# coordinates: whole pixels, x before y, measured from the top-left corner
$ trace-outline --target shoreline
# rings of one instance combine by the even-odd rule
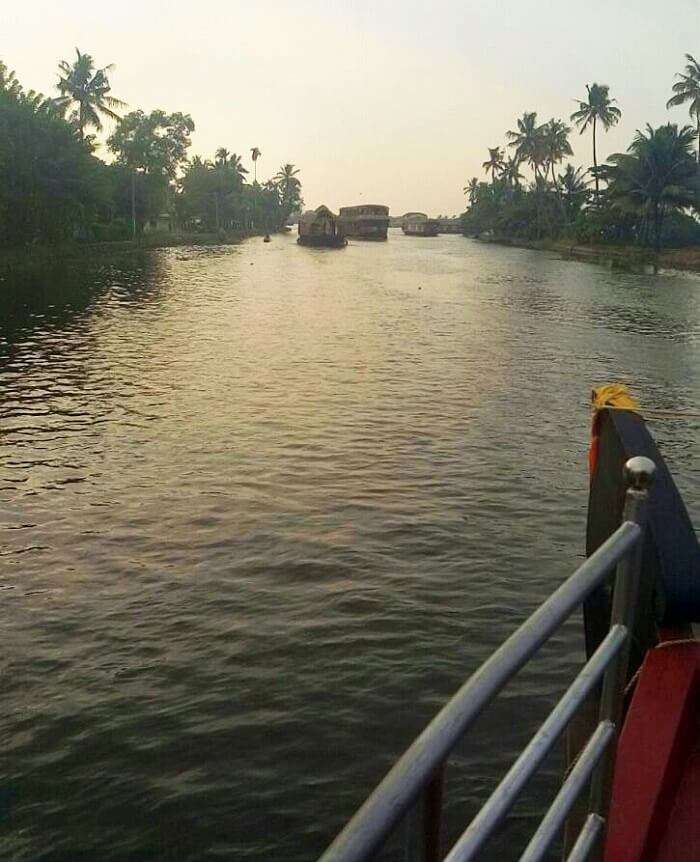
[[[77,242],[58,245],[40,245],[0,250],[0,283],[13,277],[29,276],[57,267],[71,265],[94,255],[130,253],[186,246],[209,247],[226,245],[235,246],[250,238],[265,235],[257,232],[211,232],[209,233],[178,233],[168,234],[158,233],[142,236],[135,240],[124,240],[89,242]]]
[[[71,243],[55,246],[33,246],[0,250],[0,283],[14,276],[26,276],[52,267],[68,265],[95,254],[136,252],[186,246],[208,247],[239,244],[247,239],[265,235],[261,233],[233,232],[211,233],[182,233],[145,235],[136,240],[124,240],[83,243]],[[564,260],[574,260],[642,272],[652,272],[660,270],[673,270],[691,273],[700,273],[700,245],[664,250],[657,255],[652,250],[631,246],[586,245],[565,240],[524,240],[466,235],[479,243],[554,253]]]
[[[662,269],[669,269],[692,273],[700,273],[700,246],[691,246],[680,248],[663,250],[658,255],[648,249],[630,246],[587,245],[564,240],[547,240],[533,241],[502,238],[483,238],[472,235],[470,238],[482,243],[521,248],[538,251],[552,252],[560,255],[562,259],[601,264],[624,269],[653,272]]]

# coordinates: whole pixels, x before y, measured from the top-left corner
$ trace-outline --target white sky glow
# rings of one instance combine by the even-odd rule
[[[537,110],[539,119],[568,118],[588,82],[608,83],[624,114],[620,126],[601,138],[599,156],[626,148],[635,130],[646,123],[689,122],[685,109],[665,110],[675,72],[682,68],[685,52],[700,55],[700,7],[697,0],[588,0],[581,2],[538,0],[445,0],[390,2],[299,0],[293,2],[210,0],[204,4],[123,0],[116,5],[31,1],[0,10],[1,57],[25,86],[53,95],[58,61],[72,58],[75,46],[93,55],[98,65],[117,64],[111,76],[113,94],[135,108],[189,111],[196,125],[191,153],[211,157],[219,145],[242,154],[250,168],[250,147],[260,146],[259,179],[274,174],[282,162],[292,161],[300,168],[306,205],[373,202],[389,204],[393,214],[413,210],[451,214],[464,210],[463,187],[471,176],[485,177],[481,167],[489,146],[504,145],[506,131],[525,110]],[[590,165],[590,136],[573,133],[574,163]]]

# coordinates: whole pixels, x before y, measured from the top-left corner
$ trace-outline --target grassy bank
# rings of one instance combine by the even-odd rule
[[[619,268],[642,271],[657,268],[674,269],[692,272],[700,272],[700,247],[696,246],[674,249],[666,249],[657,254],[651,249],[634,246],[625,246],[581,244],[568,240],[548,240],[532,241],[476,237],[479,241],[556,253],[567,259],[593,262]]]

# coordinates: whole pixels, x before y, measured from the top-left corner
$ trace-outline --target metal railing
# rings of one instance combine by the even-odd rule
[[[603,680],[598,723],[523,854],[520,862],[533,862],[543,859],[584,787],[591,781],[589,814],[566,862],[579,862],[588,858],[603,836],[611,790],[615,745],[623,708],[624,691],[628,668],[632,625],[639,582],[648,490],[656,468],[650,458],[634,457],[624,465],[627,485],[622,524],[501,646],[493,655],[470,677],[406,751],[319,860],[323,862],[367,862],[421,794],[425,793],[423,856],[426,862],[442,859],[440,844],[444,767],[450,753],[484,709],[581,603],[604,582],[613,567],[617,566],[609,632],[485,804],[448,853],[444,862],[466,862],[474,858],[509,812],[526,784],[541,764],[581,704]]]

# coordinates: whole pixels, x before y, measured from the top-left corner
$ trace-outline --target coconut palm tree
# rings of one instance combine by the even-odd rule
[[[275,182],[281,189],[283,196],[294,189],[298,190],[302,185],[297,177],[300,169],[296,169],[294,165],[290,163],[283,164],[277,173],[273,178]]]
[[[54,102],[66,112],[73,105],[78,106],[71,118],[76,123],[81,140],[85,138],[84,131],[86,127],[92,127],[99,133],[102,129],[102,116],[115,120],[121,119],[114,109],[126,107],[125,103],[109,95],[111,88],[107,75],[114,67],[110,65],[96,71],[93,59],[89,54],[83,54],[76,48],[77,59],[72,65],[63,60],[59,65],[59,81],[57,87],[61,94]]]
[[[537,112],[525,112],[521,118],[517,120],[517,131],[507,131],[506,136],[509,141],[509,145],[515,149],[515,156],[519,163],[526,162],[532,166],[538,183],[540,179],[540,168],[545,160],[546,155],[543,146],[541,127],[537,125]]]
[[[508,186],[516,189],[520,188],[520,181],[524,179],[523,175],[519,172],[520,162],[516,155],[506,159],[503,170],[502,175]]]
[[[13,99],[20,99],[23,94],[23,89],[16,76],[14,71],[8,69],[4,62],[0,61],[0,91]]]
[[[496,174],[502,172],[504,165],[503,156],[503,152],[499,146],[494,148],[488,148],[489,152],[489,159],[483,162],[482,166],[486,174],[491,173],[492,186],[495,186]]]
[[[653,233],[655,249],[659,249],[663,223],[667,213],[693,205],[698,199],[698,177],[696,161],[693,152],[697,132],[690,126],[679,128],[674,124],[669,124],[653,129],[648,123],[645,132],[638,131],[626,153],[612,154],[602,172],[608,183],[608,196],[612,206],[622,212],[634,214],[639,220],[643,236],[651,229]]]
[[[581,168],[575,168],[571,163],[567,163],[564,173],[559,175],[558,179],[558,183],[562,197],[564,201],[569,220],[578,213],[588,196],[587,183],[585,179],[585,171]]]
[[[249,173],[242,163],[242,157],[235,153],[231,153],[228,159],[228,166],[236,175],[238,181],[241,185],[245,180],[245,176]]]
[[[229,161],[230,153],[225,147],[221,147],[216,150],[215,155],[215,163],[224,167],[228,165]]]
[[[567,213],[562,198],[554,168],[567,156],[574,155],[567,136],[572,129],[560,120],[553,118],[541,127],[542,145],[546,155],[545,178],[550,168],[554,188],[562,215],[566,221]]]
[[[586,86],[587,92],[587,99],[583,101],[577,100],[580,108],[571,115],[570,119],[579,129],[581,135],[591,124],[592,128],[593,150],[593,158],[596,201],[599,196],[599,178],[597,171],[596,129],[599,122],[605,131],[617,124],[621,116],[621,110],[613,104],[617,100],[610,98],[608,85],[594,83]]]
[[[251,150],[251,157],[254,164],[254,182],[257,183],[257,161],[262,154],[258,147],[252,147]]]
[[[273,179],[273,183],[278,190],[279,196],[279,203],[281,207],[281,213],[282,223],[294,212],[300,211],[303,205],[303,201],[301,197],[301,183],[298,178],[299,170],[291,163],[283,164]]]
[[[569,197],[586,193],[587,182],[585,178],[585,171],[579,167],[574,167],[571,163],[567,163],[564,173],[559,175],[559,185],[565,195]]]
[[[542,127],[543,146],[547,154],[547,169],[551,171],[552,179],[555,186],[558,190],[557,180],[554,171],[554,166],[562,161],[564,157],[574,155],[568,139],[571,128],[560,120],[553,118]]]
[[[677,73],[678,80],[672,87],[674,94],[666,103],[668,108],[690,103],[688,107],[690,116],[695,119],[698,142],[698,149],[697,158],[700,171],[700,64],[691,54],[685,54],[687,64],[683,73]]]
[[[470,206],[474,206],[477,198],[479,183],[478,179],[474,176],[469,182],[463,189],[463,193],[468,196]]]
[[[193,170],[209,169],[212,167],[212,163],[208,160],[203,160],[200,156],[196,155],[189,160],[185,166],[185,174]]]

